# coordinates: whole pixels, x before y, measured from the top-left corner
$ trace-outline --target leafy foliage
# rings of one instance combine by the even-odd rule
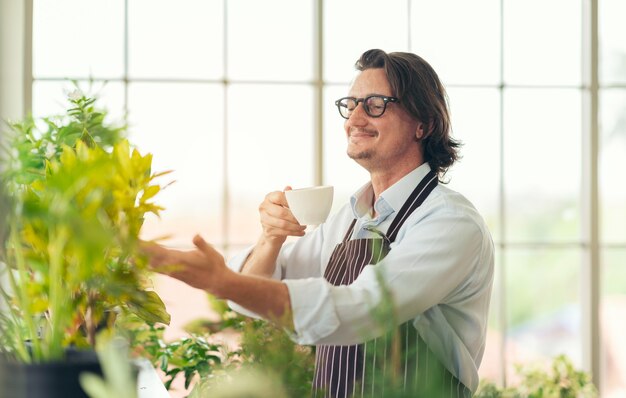
[[[310,395],[315,363],[315,353],[312,347],[299,345],[293,342],[286,331],[272,323],[261,319],[252,319],[239,315],[228,307],[226,302],[209,295],[208,297],[212,308],[220,315],[220,322],[208,323],[209,330],[217,331],[231,328],[241,332],[241,342],[237,350],[226,353],[222,366],[209,378],[205,378],[195,387],[193,397],[214,396],[230,397],[225,387],[237,384],[236,390],[240,391],[240,396],[261,397],[301,397]],[[271,390],[276,395],[270,395]]]
[[[87,394],[92,398],[108,398],[112,397],[121,398],[137,398],[137,381],[136,372],[134,372],[128,359],[126,341],[119,339],[108,340],[104,347],[98,349],[98,356],[103,372],[103,377],[92,373],[84,373],[80,375],[80,384]]]
[[[314,350],[307,346],[301,346],[293,342],[285,331],[274,324],[263,320],[246,320],[243,330],[241,347],[239,353],[242,362],[265,373],[277,375],[289,397],[302,397],[310,394],[315,362]]]
[[[5,194],[9,198],[7,216],[9,228],[1,259],[9,267],[6,272],[11,291],[2,291],[2,297],[11,312],[0,320],[0,333],[4,334],[3,349],[25,362],[60,359],[67,345],[95,346],[95,335],[98,325],[111,326],[118,312],[137,312],[147,321],[169,323],[169,317],[162,302],[156,293],[146,288],[147,261],[137,255],[138,236],[146,213],[158,213],[162,209],[151,201],[161,188],[154,180],[158,175],[151,172],[152,155],[140,155],[122,136],[126,126],[111,127],[104,123],[106,113],[96,110],[93,99],[75,94],[69,98],[72,106],[65,115],[35,120],[30,117],[19,123],[12,124],[3,156],[2,176]]]
[[[119,324],[130,336],[131,344],[137,355],[149,358],[154,366],[161,369],[167,377],[165,384],[168,390],[176,377],[185,377],[185,387],[195,386],[190,397],[202,397],[206,396],[225,397],[247,396],[254,397],[301,397],[310,394],[314,367],[314,351],[309,347],[299,346],[293,342],[285,331],[266,321],[248,319],[230,310],[224,301],[208,295],[211,306],[220,316],[219,321],[197,320],[186,326],[190,336],[174,341],[166,342],[163,338],[164,328],[160,326],[133,324]],[[236,350],[229,350],[225,344],[212,342],[212,335],[229,329],[241,332],[241,343]]]
[[[221,344],[211,343],[204,336],[196,334],[171,342],[166,342],[163,337],[164,330],[163,326],[148,325],[134,329],[131,333],[131,344],[138,355],[149,359],[155,367],[160,369],[164,372],[166,379],[163,385],[169,390],[173,381],[177,376],[182,375],[185,380],[185,388],[189,387],[194,380],[208,377],[222,362],[222,354],[223,348]]]
[[[589,374],[575,369],[570,360],[564,354],[556,357],[548,370],[542,369],[536,365],[518,366],[517,370],[522,379],[521,383],[516,387],[498,388],[493,382],[482,381],[476,394],[475,398],[598,398],[598,391],[592,382]]]

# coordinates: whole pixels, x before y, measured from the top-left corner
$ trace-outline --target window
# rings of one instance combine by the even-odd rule
[[[185,247],[195,233],[201,233],[228,255],[255,241],[260,231],[257,206],[268,191],[325,183],[335,185],[335,211],[367,178],[367,174],[346,157],[342,123],[332,101],[344,95],[353,77],[353,63],[366,48],[417,52],[431,63],[448,88],[454,135],[464,141],[463,158],[447,175],[451,187],[465,194],[486,218],[497,246],[497,268],[488,343],[480,374],[505,383],[511,378],[514,363],[548,358],[563,351],[578,365],[600,372],[603,394],[623,394],[626,388],[626,348],[619,337],[626,299],[626,191],[620,174],[626,167],[626,58],[622,17],[626,10],[620,0],[571,1],[453,0],[391,0],[381,8],[379,2],[358,0],[331,2],[275,0],[258,1],[144,0],[65,0],[53,2],[33,0],[33,113],[46,114],[58,111],[69,78],[98,90],[113,119],[126,117],[139,150],[153,153],[156,170],[174,169],[174,183],[161,195],[161,203],[167,208],[161,220],[147,220],[146,238],[170,234],[169,244]],[[602,345],[596,343],[589,321],[598,320]],[[596,291],[601,307],[591,306]]]

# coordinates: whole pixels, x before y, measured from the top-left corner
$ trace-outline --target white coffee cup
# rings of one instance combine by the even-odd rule
[[[289,190],[285,191],[286,198],[290,209],[297,220],[301,225],[319,225],[325,221],[331,209],[333,200],[333,186],[317,186],[313,187]]]

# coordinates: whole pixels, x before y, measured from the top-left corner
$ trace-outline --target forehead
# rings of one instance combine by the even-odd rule
[[[362,97],[373,94],[379,94],[388,96],[392,96],[393,94],[391,87],[383,69],[381,68],[374,69],[367,69],[358,73],[352,83],[349,91],[349,95],[355,97]]]

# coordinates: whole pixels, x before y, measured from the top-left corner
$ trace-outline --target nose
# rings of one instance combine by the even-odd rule
[[[363,107],[363,103],[358,103],[350,115],[350,116],[345,122],[346,127],[353,126],[362,126],[368,123],[368,116]]]

